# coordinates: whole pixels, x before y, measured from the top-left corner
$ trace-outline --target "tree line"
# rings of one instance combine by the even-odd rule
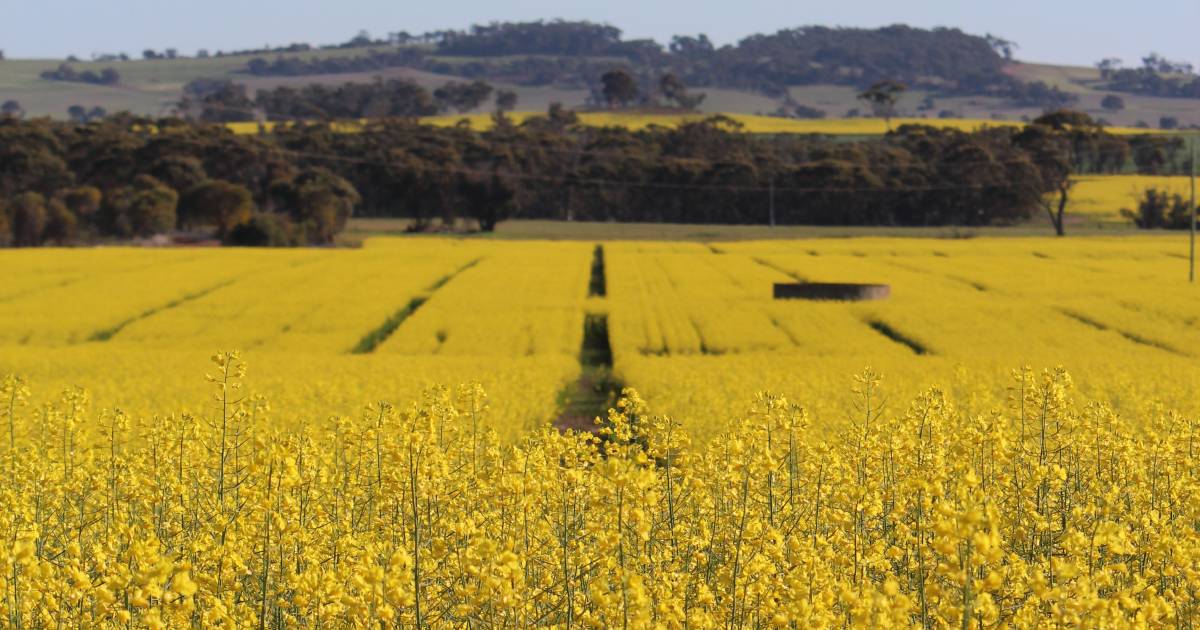
[[[1142,66],[1130,68],[1122,67],[1121,59],[1107,58],[1096,63],[1106,88],[1114,91],[1164,97],[1185,98],[1200,98],[1200,76],[1194,75],[1194,68],[1190,63],[1170,61],[1155,53],[1142,58]]]
[[[40,79],[67,82],[79,82],[100,85],[116,85],[120,83],[120,74],[113,67],[105,68],[97,72],[92,70],[78,71],[69,64],[63,63],[54,70],[43,71],[40,75]]]
[[[743,132],[735,121],[719,116],[670,128],[629,129],[584,127],[570,110],[555,107],[518,125],[498,111],[493,128],[481,133],[462,126],[438,129],[409,118],[377,118],[355,133],[338,133],[327,123],[286,124],[256,136],[237,135],[221,125],[115,116],[85,124],[9,118],[0,121],[0,238],[17,245],[128,238],[181,230],[208,234],[227,243],[277,245],[330,242],[352,214],[413,218],[418,229],[436,222],[474,221],[485,231],[513,217],[596,221],[924,226],[1013,224],[1045,211],[1061,233],[1073,173],[1116,168],[1120,161],[1152,147],[1164,157],[1147,165],[1163,168],[1170,145],[1151,138],[1112,137],[1083,113],[1053,112],[1022,128],[992,128],[971,132],[906,124],[879,138],[848,142],[817,136],[761,136]]]
[[[28,246],[131,239],[180,230],[243,245],[330,244],[361,199],[351,183],[327,169],[304,165],[288,157],[271,140],[236,136],[221,126],[191,124],[175,119],[151,120],[119,115],[84,124],[0,117],[0,244]]]
[[[396,67],[420,67],[425,63],[426,55],[418,48],[399,48],[390,50],[370,50],[366,54],[353,56],[309,57],[279,56],[272,60],[261,57],[253,58],[246,63],[246,72],[256,76],[296,76],[374,71]]]
[[[499,111],[490,130],[478,133],[465,126],[432,127],[410,118],[376,118],[354,133],[337,132],[327,122],[298,122],[252,136],[240,136],[222,125],[118,115],[86,123],[0,118],[0,239],[15,245],[132,238],[182,230],[245,245],[329,244],[351,215],[413,217],[416,228],[468,219],[488,231],[510,217],[592,221],[721,223],[866,224],[873,226],[985,226],[1018,223],[1044,211],[1061,234],[1074,173],[1119,172],[1132,160],[1146,173],[1162,173],[1181,161],[1178,138],[1112,136],[1085,114],[1064,110],[1044,115],[1024,128],[1000,127],[968,132],[916,125],[904,125],[882,137],[846,142],[818,136],[762,136],[744,132],[735,121],[719,116],[670,128],[589,127],[579,124],[574,112],[557,106],[518,125]]]
[[[196,79],[184,86],[184,97],[177,108],[185,116],[208,122],[246,122],[263,118],[273,121],[322,120],[427,116],[453,111],[463,113],[491,104],[493,111],[512,111],[518,103],[518,95],[509,89],[496,89],[485,81],[449,81],[432,91],[411,80],[378,78],[370,82],[335,85],[315,84],[299,87],[282,86],[268,90],[261,90],[251,99],[244,85],[225,79]],[[626,71],[615,69],[600,75],[594,102],[611,107],[624,107],[632,104],[664,105],[691,111],[705,99],[704,93],[693,93],[677,76],[667,73],[646,87]]]

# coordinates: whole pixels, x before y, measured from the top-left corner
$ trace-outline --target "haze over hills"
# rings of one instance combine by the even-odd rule
[[[1102,69],[1041,64],[1012,58],[1012,44],[999,37],[966,34],[956,29],[918,29],[901,26],[872,29],[804,27],[748,36],[735,45],[716,47],[704,36],[680,36],[667,43],[623,39],[620,29],[590,22],[553,22],[507,23],[416,35],[400,32],[376,40],[363,33],[348,42],[329,46],[293,45],[280,48],[234,52],[202,51],[188,57],[171,50],[107,56],[95,60],[15,59],[0,60],[0,102],[27,116],[68,117],[68,112],[128,111],[139,115],[162,116],[176,113],[185,94],[202,99],[208,86],[231,81],[240,106],[221,101],[227,108],[253,110],[235,116],[242,119],[335,116],[325,111],[274,113],[254,100],[262,91],[400,80],[422,86],[431,92],[449,82],[484,81],[495,90],[515,93],[517,110],[543,111],[553,102],[568,107],[600,106],[599,77],[609,69],[624,68],[637,78],[640,90],[634,106],[678,105],[662,94],[660,81],[668,73],[678,78],[693,99],[685,104],[699,111],[837,118],[865,112],[855,95],[874,80],[896,80],[909,87],[895,108],[898,116],[1021,120],[1062,105],[1085,111],[1116,126],[1200,125],[1200,83],[1189,66],[1150,55],[1139,68],[1122,69],[1111,63]],[[492,110],[492,100],[472,101],[434,104],[444,111],[477,112]]]

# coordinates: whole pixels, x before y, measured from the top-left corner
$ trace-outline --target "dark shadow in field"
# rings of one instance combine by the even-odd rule
[[[622,387],[613,374],[613,356],[608,331],[607,315],[587,312],[584,319],[583,337],[579,357],[581,370],[578,378],[559,393],[559,413],[552,425],[561,431],[573,430],[577,431],[596,432],[599,428],[595,423],[596,417],[603,417],[607,410],[614,406]],[[607,293],[603,246],[597,245],[594,251],[588,291],[590,297],[605,297]]]
[[[885,322],[875,319],[866,322],[870,327],[882,335],[895,342],[906,347],[915,354],[920,355],[931,354],[929,350],[922,344],[904,334]]]

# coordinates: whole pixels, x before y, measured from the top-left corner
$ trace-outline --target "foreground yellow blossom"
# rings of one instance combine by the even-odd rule
[[[963,414],[944,390],[931,387],[906,406],[881,407],[881,376],[866,369],[846,394],[857,412],[832,436],[815,433],[803,405],[763,393],[714,440],[695,446],[679,421],[651,414],[636,392],[628,389],[594,436],[545,428],[509,445],[484,428],[490,402],[478,386],[433,389],[410,405],[374,404],[358,415],[305,425],[271,420],[289,414],[253,394],[239,353],[217,353],[207,374],[212,400],[202,413],[180,417],[132,416],[117,410],[93,410],[86,391],[74,388],[47,400],[16,376],[0,380],[0,424],[6,432],[0,463],[1,611],[6,627],[689,627],[1191,627],[1199,620],[1200,486],[1194,452],[1200,433],[1194,420],[1164,410],[1127,420],[1103,403],[1078,400],[1065,370],[1016,370],[1007,384],[1007,403],[984,414]]]

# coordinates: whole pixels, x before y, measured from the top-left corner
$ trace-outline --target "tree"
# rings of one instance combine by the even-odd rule
[[[1140,138],[1135,138],[1132,143],[1132,156],[1139,174],[1145,174],[1156,175],[1162,173],[1169,160],[1167,148],[1168,141],[1164,138],[1156,136],[1145,136]]]
[[[1041,193],[1040,200],[1050,219],[1057,236],[1065,236],[1065,211],[1073,183],[1072,174],[1071,144],[1065,133],[1049,125],[1035,121],[1020,132],[1014,140],[1024,148],[1037,168],[1040,176],[1029,180],[1030,185],[1036,187],[1037,192]]]
[[[354,37],[346,43],[346,47],[358,47],[367,46],[372,44],[372,40],[368,31],[364,29],[360,29]]]
[[[245,99],[247,104],[234,104],[233,109],[251,112],[256,107],[266,113],[270,120],[413,117],[435,114],[450,106],[449,94],[443,85],[443,99],[439,104],[422,85],[406,80],[377,80],[370,83],[347,83],[337,86],[315,84],[299,89],[284,86],[270,90],[260,90],[252,103],[245,97],[243,85],[240,96],[232,93],[233,87],[220,88],[227,94],[221,97],[223,110],[231,110],[229,98]],[[474,90],[490,89],[484,82],[479,85],[457,83],[458,88],[470,93]],[[206,95],[205,102],[215,97]]]
[[[666,73],[660,78],[659,89],[665,99],[671,102],[675,102],[678,97],[686,94],[686,85],[673,73]]]
[[[230,245],[256,247],[277,247],[297,245],[294,226],[285,215],[266,212],[255,212],[248,222],[239,224],[227,235],[225,242]]]
[[[230,80],[211,80],[199,79],[184,86],[184,97],[179,104],[179,109],[191,116],[195,115],[201,120],[209,122],[237,122],[253,121],[255,117],[255,102],[248,97],[244,85],[234,83]]]
[[[46,200],[44,196],[35,192],[25,192],[14,197],[9,204],[8,212],[13,244],[18,247],[39,245],[43,242],[47,218]]]
[[[1131,156],[1131,144],[1120,137],[1107,133],[1100,136],[1096,149],[1096,161],[1095,165],[1098,171],[1111,174],[1121,173]]]
[[[858,94],[858,99],[870,106],[874,114],[885,119],[885,124],[890,132],[890,120],[895,114],[895,107],[901,95],[908,88],[900,82],[885,80],[874,84],[864,91]]]
[[[433,91],[433,97],[439,109],[443,111],[453,108],[461,114],[476,108],[487,100],[493,91],[492,86],[482,81],[475,81],[471,83],[464,83],[451,81]]]
[[[155,160],[149,174],[177,191],[187,191],[208,179],[206,172],[201,161],[194,157],[178,155],[169,155]]]
[[[295,205],[293,209],[293,218],[303,229],[311,243],[324,244],[332,243],[335,235],[344,229],[355,208],[361,201],[361,197],[353,185],[343,178],[324,168],[315,168],[301,173],[293,180],[292,185],[295,192]]]
[[[177,223],[182,229],[194,229],[201,226],[215,226],[217,237],[223,237],[238,225],[249,220],[256,209],[252,193],[244,186],[221,180],[208,180],[186,191],[179,201]]]
[[[672,54],[678,55],[689,58],[701,58],[709,56],[715,51],[715,47],[705,33],[695,37],[687,36],[674,36],[669,45],[669,49]]]
[[[1161,116],[1159,122],[1159,129],[1169,130],[1178,128],[1179,122],[1177,118],[1173,116]]]
[[[1120,69],[1123,60],[1113,57],[1103,59],[1095,64],[1101,74],[1101,78],[1106,80],[1110,78],[1114,72]]]
[[[1106,110],[1114,112],[1119,111],[1125,108],[1124,99],[1117,95],[1109,94],[1104,97],[1101,102],[1101,106]]]
[[[62,200],[66,207],[78,218],[85,221],[90,221],[101,208],[103,197],[100,190],[91,186],[81,186],[64,191],[62,195]]]
[[[630,73],[622,69],[613,69],[601,76],[602,92],[606,102],[610,108],[624,107],[637,98],[638,94],[637,82]]]
[[[501,89],[496,92],[495,101],[496,110],[502,112],[508,112],[513,110],[517,106],[518,100],[518,96],[516,92],[505,89]]]
[[[74,184],[75,176],[71,168],[64,160],[61,154],[45,142],[33,141],[16,134],[12,141],[0,135],[0,197],[28,191],[33,191],[48,195]],[[4,130],[4,125],[0,123],[0,131]]]
[[[134,177],[130,185],[114,189],[108,194],[100,222],[112,233],[119,236],[150,236],[168,231],[175,228],[179,196],[175,191],[153,177],[145,174]]]
[[[78,123],[82,124],[86,123],[88,119],[87,115],[87,111],[85,107],[78,104],[68,106],[67,112],[70,119]]]
[[[1015,42],[999,37],[993,35],[989,33],[985,35],[985,39],[990,46],[999,53],[1001,53],[1003,57],[1007,62],[1013,60],[1013,50],[1018,47]]]
[[[301,172],[291,179],[277,181],[271,186],[270,197],[276,210],[286,213],[290,217],[304,237],[303,241],[315,244],[331,244],[335,235],[344,229],[345,225],[362,199],[355,187],[347,180],[324,168],[312,168]]]
[[[478,221],[481,231],[486,232],[494,232],[498,223],[510,217],[515,207],[516,191],[515,182],[493,169],[490,174],[470,174],[462,176],[460,187],[465,200],[468,213]]]
[[[51,240],[60,245],[71,243],[76,239],[78,228],[78,219],[61,200],[53,199],[47,203],[47,221],[44,233],[45,240]]]
[[[133,194],[129,201],[128,212],[130,225],[134,233],[140,236],[149,236],[167,232],[175,227],[177,220],[177,207],[179,196],[173,189],[157,183]]]
[[[1179,230],[1188,229],[1191,223],[1191,213],[1188,202],[1179,194],[1171,194],[1166,191],[1151,187],[1144,190],[1136,212],[1128,209],[1121,209],[1121,215],[1131,221],[1140,229],[1154,229],[1159,228]]]
[[[9,99],[5,101],[0,107],[0,117],[22,118],[24,115],[24,110],[18,101]]]
[[[660,78],[659,89],[665,99],[682,109],[693,110],[706,98],[705,94],[690,95],[685,83],[673,73],[667,73]]]

